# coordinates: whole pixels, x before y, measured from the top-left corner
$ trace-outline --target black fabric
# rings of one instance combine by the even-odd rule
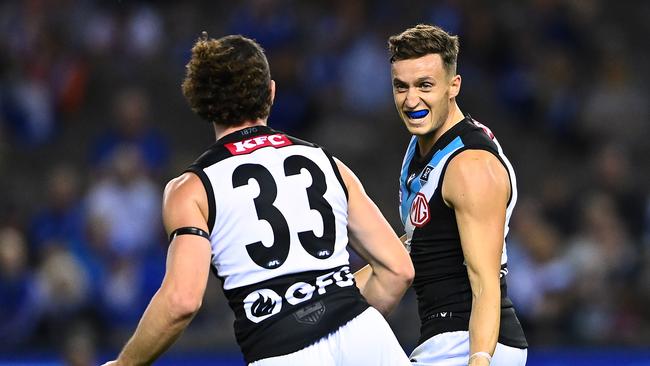
[[[315,342],[344,325],[369,307],[356,286],[347,265],[334,269],[294,273],[251,285],[223,290],[236,317],[234,325],[235,334],[245,359],[249,363],[265,358],[283,355],[297,351]],[[204,185],[208,199],[209,211],[208,229],[213,230],[219,208],[215,205],[215,193],[205,169],[240,153],[233,145],[259,136],[280,134],[291,143],[278,147],[298,145],[320,149],[327,157],[340,184],[347,197],[348,193],[337,166],[331,155],[318,145],[289,136],[265,126],[253,126],[229,134],[219,139],[186,170],[198,175]],[[315,291],[310,299],[293,305],[286,300],[286,292],[291,286],[301,282],[318,288],[317,277],[326,276],[331,272],[331,276],[340,278],[325,286],[323,292]],[[252,296],[255,300],[248,310],[250,313],[255,306],[256,313],[251,315],[255,322],[248,315],[243,303],[247,296]],[[255,151],[259,147],[239,145],[244,147],[240,154],[245,154]],[[213,272],[224,284],[224,278],[219,276],[215,266],[211,266]],[[265,311],[280,309],[277,314],[266,314]]]
[[[329,152],[324,149],[323,149],[332,166],[334,172],[342,188],[343,189],[347,199],[349,199],[349,194],[347,188],[347,187],[344,182],[337,164],[336,163],[333,157]]]
[[[465,295],[461,295],[461,290],[455,294],[457,301],[453,307],[453,300],[448,301],[451,306],[446,306],[442,304],[435,310],[429,309],[429,314],[421,318],[420,337],[418,341],[418,345],[430,338],[441,333],[456,331],[467,331],[469,328],[469,321],[471,310],[471,290],[468,279],[466,291],[469,292]],[[501,309],[500,328],[498,342],[505,345],[522,349],[528,347],[524,332],[518,319],[515,310],[511,301],[507,295],[507,285],[504,277],[502,277],[500,282],[501,292]],[[418,294],[418,305],[420,298]],[[506,268],[505,264],[501,268]],[[423,293],[423,297],[428,296]],[[440,315],[446,313],[444,317]]]
[[[182,227],[176,229],[170,234],[169,239],[170,243],[176,236],[181,235],[195,235],[203,237],[207,239],[208,240],[210,240],[210,237],[208,233],[201,229],[196,227]]]
[[[274,278],[264,282],[224,291],[235,314],[235,334],[247,364],[265,358],[288,354],[299,350],[316,342],[320,339],[335,331],[366,310],[369,306],[352,280],[345,276],[352,276],[347,265],[334,269],[299,273]],[[270,290],[281,298],[280,302],[281,310],[277,313],[256,323],[249,319],[242,304],[248,295],[260,291]],[[310,299],[292,306],[286,299],[286,292],[291,286],[302,282],[315,287]],[[263,294],[259,298],[259,308],[265,306],[267,310],[278,307],[277,301]],[[318,319],[301,319],[301,314],[312,312],[312,308],[318,310]],[[317,280],[320,276],[326,284],[329,279],[333,281],[323,287],[324,291],[320,294]],[[337,277],[352,284],[344,287],[338,285]],[[258,306],[254,304],[251,308]]]
[[[409,165],[409,175],[420,172],[427,164],[435,152],[443,149],[459,135],[464,145],[451,155],[444,166],[438,182],[427,182],[438,185],[429,202],[430,224],[415,229],[412,237],[410,254],[415,268],[415,278],[413,284],[418,302],[418,309],[421,320],[421,337],[418,344],[439,333],[463,330],[468,330],[472,299],[472,294],[460,240],[460,236],[454,210],[446,205],[442,196],[442,188],[446,169],[450,161],[463,151],[480,149],[492,153],[505,165],[499,154],[497,146],[482,128],[477,126],[468,117],[447,131],[439,138],[426,156],[420,157],[416,148],[416,153]],[[499,342],[512,347],[526,348],[527,344],[523,331],[516,316],[510,300],[507,296],[507,287],[504,275],[501,280],[501,293],[502,297]],[[506,270],[508,264],[504,264],[501,269]]]

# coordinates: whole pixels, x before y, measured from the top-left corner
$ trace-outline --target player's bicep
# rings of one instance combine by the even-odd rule
[[[202,236],[190,234],[173,236],[168,250],[167,265],[163,288],[184,299],[196,300],[202,298],[209,273],[211,254],[211,248],[209,240]],[[200,229],[207,233],[208,229],[205,211],[201,209],[203,204],[201,201],[205,195],[203,187],[198,178],[192,174],[187,173],[182,176],[171,181],[166,187],[163,202],[163,221],[168,235],[178,228],[191,227]]]
[[[461,241],[463,252],[470,276],[489,276],[498,275],[503,244],[506,209],[509,193],[509,182],[507,172],[498,159],[488,152],[480,150],[468,150],[461,153],[450,162],[446,172],[442,191],[445,202],[454,209]]]

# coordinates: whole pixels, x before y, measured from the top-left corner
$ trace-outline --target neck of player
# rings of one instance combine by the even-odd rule
[[[215,131],[216,141],[227,135],[234,132],[241,130],[245,128],[257,126],[267,126],[267,119],[258,119],[256,120],[245,121],[240,124],[226,127],[218,125],[217,123],[213,123],[214,133]]]
[[[462,121],[465,117],[455,101],[453,101],[445,122],[441,126],[430,133],[425,135],[418,136],[418,145],[420,156],[424,156],[430,152],[434,145],[442,135],[458,123]]]

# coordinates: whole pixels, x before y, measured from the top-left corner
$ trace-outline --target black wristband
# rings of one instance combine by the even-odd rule
[[[170,243],[176,236],[181,235],[195,235],[203,237],[209,240],[210,240],[210,237],[208,233],[201,229],[196,227],[182,227],[177,229],[176,229],[170,234],[169,239]]]

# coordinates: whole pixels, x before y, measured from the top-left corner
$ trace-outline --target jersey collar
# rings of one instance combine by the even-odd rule
[[[280,133],[265,125],[258,125],[240,129],[222,137],[216,141],[215,145],[221,145],[232,142],[238,141],[252,137],[263,135],[273,134]]]

